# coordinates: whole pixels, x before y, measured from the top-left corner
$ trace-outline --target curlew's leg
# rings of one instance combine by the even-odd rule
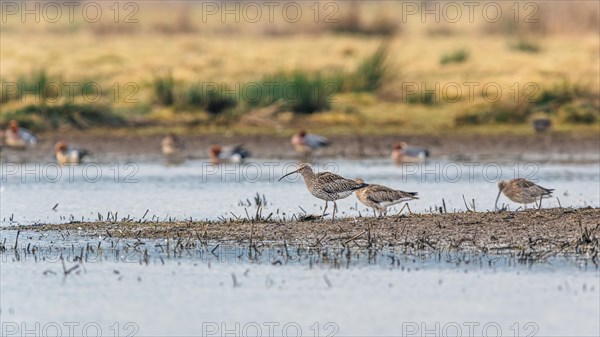
[[[323,211],[322,218],[325,216],[325,213],[328,207],[328,201],[326,201],[325,207]]]
[[[337,206],[336,201],[333,201],[334,205],[332,215],[332,221],[336,220],[335,219],[335,214],[337,210]]]
[[[377,217],[376,209],[374,208],[373,207],[374,217]]]
[[[542,201],[542,199],[543,195],[540,195],[539,205],[538,206],[538,210],[541,209]]]

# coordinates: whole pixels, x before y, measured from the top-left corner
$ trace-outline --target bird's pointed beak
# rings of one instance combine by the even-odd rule
[[[281,177],[278,181],[280,181],[284,178],[292,174],[297,173],[298,173],[299,170],[295,170],[295,171],[290,172]]]
[[[502,192],[502,190],[499,190],[497,197],[495,201],[495,210],[498,210],[497,205],[497,203],[499,199]]]

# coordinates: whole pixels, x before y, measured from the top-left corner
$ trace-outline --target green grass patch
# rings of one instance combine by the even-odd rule
[[[576,124],[593,124],[600,120],[600,99],[599,94],[588,88],[564,81],[551,87],[543,89],[532,99],[522,103],[506,102],[498,102],[476,110],[463,113],[455,117],[456,126],[491,124],[516,124],[528,122],[534,114],[556,116],[565,123]]]
[[[153,80],[152,84],[155,98],[157,104],[165,106],[172,106],[175,102],[175,82],[171,72],[166,73],[161,75],[156,76]]]
[[[443,65],[454,63],[461,63],[466,62],[469,58],[470,54],[468,50],[464,49],[458,49],[456,51],[442,55],[440,59],[440,64]]]
[[[344,76],[349,84],[350,91],[361,92],[373,92],[381,88],[389,72],[389,50],[387,45],[383,44],[375,51],[374,54],[364,59],[353,73]]]
[[[510,45],[510,49],[517,51],[528,53],[537,53],[541,50],[540,46],[532,41],[521,39],[516,42]]]
[[[38,131],[42,130],[57,129],[63,126],[69,126],[81,129],[100,126],[110,126],[115,127],[125,125],[125,120],[121,117],[113,113],[112,109],[109,105],[91,104],[76,104],[69,103],[60,105],[46,105],[42,104],[36,105],[29,105],[17,110],[11,112],[3,113],[2,118],[3,122],[13,119],[17,120],[25,127]]]
[[[224,88],[224,87],[211,84],[198,83],[189,86],[180,93],[177,98],[177,104],[178,109],[200,109],[208,112],[213,115],[219,114],[229,109],[236,107],[238,103],[236,93],[232,93]]]
[[[13,100],[18,100],[22,98],[26,95],[34,95],[40,98],[39,100],[44,101],[50,97],[56,97],[59,93],[56,85],[49,85],[52,81],[45,69],[41,69],[33,72],[31,74],[19,76],[16,81],[2,81],[2,92],[0,96],[0,101],[3,103]]]
[[[243,96],[246,102],[252,106],[265,106],[270,105],[276,102],[283,102],[285,108],[296,113],[305,114],[309,114],[329,109],[333,100],[334,95],[339,91],[341,84],[338,77],[334,76],[326,76],[318,72],[314,73],[299,71],[287,73],[280,73],[264,77],[261,81],[246,86]]]

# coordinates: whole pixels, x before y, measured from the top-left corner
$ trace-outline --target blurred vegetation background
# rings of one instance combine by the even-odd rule
[[[275,3],[222,1],[200,2],[79,2],[70,16],[65,6],[60,14],[44,1],[19,3],[18,9],[2,5],[0,65],[2,123],[16,118],[25,126],[38,131],[126,127],[149,133],[175,129],[181,132],[289,133],[301,126],[329,134],[338,133],[393,134],[487,133],[492,132],[531,133],[530,121],[541,116],[553,120],[554,132],[599,133],[600,116],[600,42],[600,4],[593,1],[481,2],[472,7],[445,2],[378,1],[362,2],[334,1],[295,2],[283,1]],[[39,20],[32,14],[22,15],[23,6],[33,9],[38,2]]]

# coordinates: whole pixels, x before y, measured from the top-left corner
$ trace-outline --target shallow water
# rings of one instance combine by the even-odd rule
[[[16,253],[13,249],[18,232],[7,230],[0,232],[0,239],[8,250],[1,254],[0,303],[1,335],[139,335],[273,336],[434,335],[498,335],[517,336],[600,335],[600,275],[597,266],[578,258],[556,257],[542,263],[522,264],[515,256],[481,255],[467,253],[445,254],[423,252],[413,256],[399,251],[358,251],[349,256],[337,250],[314,251],[306,247],[260,248],[260,254],[243,246],[230,246],[207,242],[193,249],[172,253],[173,242],[161,240],[116,240],[105,237],[85,237],[76,232],[20,233]],[[165,166],[159,163],[95,164],[59,169],[51,164],[30,167],[3,165],[0,191],[1,225],[64,222],[72,220],[95,220],[108,217],[144,219],[210,219],[253,216],[257,192],[267,200],[262,214],[285,219],[302,212],[321,213],[323,204],[308,193],[299,177],[277,182],[293,163],[259,162],[240,167],[231,165],[218,168],[195,160],[180,166]],[[520,176],[539,181],[542,186],[553,188],[563,207],[600,206],[599,164],[548,164],[504,163],[458,164],[447,162],[429,163],[424,166],[392,166],[386,161],[338,161],[320,162],[316,168],[419,193],[420,199],[409,203],[413,212],[429,212],[445,203],[448,211],[465,209],[463,194],[469,205],[474,198],[477,210],[493,209],[497,190],[495,181]],[[352,196],[337,203],[344,216],[357,216],[368,211]],[[544,200],[544,207],[558,206],[558,199]]]
[[[108,238],[83,238],[74,233],[38,233],[21,232],[17,254],[10,248],[0,256],[2,269],[0,307],[3,335],[21,335],[34,329],[37,335],[67,335],[71,331],[76,335],[130,335],[225,335],[350,336],[426,335],[426,330],[435,335],[494,335],[520,336],[597,335],[600,330],[598,302],[600,298],[599,273],[597,267],[565,258],[555,258],[543,264],[522,264],[507,256],[455,254],[439,258],[436,254],[396,255],[396,260],[388,259],[389,252],[378,252],[376,258],[369,259],[367,251],[355,253],[349,265],[336,265],[323,258],[323,251],[310,254],[307,247],[288,247],[293,257],[300,248],[305,259],[283,259],[281,248],[261,249],[260,258],[247,259],[248,248],[241,246],[221,246],[211,243],[175,254],[167,253],[165,240],[115,240]],[[11,247],[17,236],[14,231],[3,231],[0,238]],[[35,247],[36,252],[28,254],[26,249]]]
[[[229,165],[218,167],[199,161],[189,161],[180,166],[166,166],[161,163],[142,162],[138,163],[89,164],[73,167],[59,167],[53,164],[2,165],[2,185],[0,189],[0,225],[44,223],[105,219],[108,213],[117,213],[117,218],[174,219],[193,219],[197,220],[239,217],[253,216],[255,209],[254,197],[257,193],[267,201],[262,213],[264,217],[272,213],[274,218],[289,218],[294,214],[304,212],[318,214],[322,213],[323,202],[310,196],[298,174],[280,182],[276,180],[293,168],[294,162],[258,161],[241,166]],[[418,192],[421,199],[409,202],[412,212],[431,212],[443,205],[443,198],[448,212],[466,209],[464,197],[470,208],[474,198],[476,210],[492,210],[497,192],[496,180],[523,177],[536,181],[542,186],[555,189],[555,198],[543,200],[543,207],[571,207],[600,206],[600,181],[598,164],[548,164],[513,162],[460,163],[441,161],[418,165],[393,166],[386,160],[331,160],[318,162],[317,171],[330,170],[347,177],[361,177],[368,182],[382,184],[399,189]],[[342,216],[357,216],[361,214],[372,214],[353,195],[337,203]],[[513,210],[519,206],[502,197],[500,203],[508,203]],[[396,205],[390,212],[397,212],[402,208]]]

